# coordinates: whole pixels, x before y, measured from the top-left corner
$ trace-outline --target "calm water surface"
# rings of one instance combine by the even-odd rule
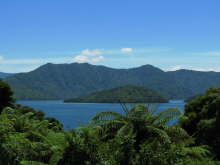
[[[117,112],[123,112],[123,110],[120,104],[115,104],[85,103],[62,103],[64,102],[60,100],[56,100],[54,101],[19,101],[16,103],[23,105],[31,107],[35,109],[43,111],[47,117],[53,117],[59,120],[64,126],[67,129],[76,127],[80,125],[81,124],[86,124],[96,113],[104,111],[109,111],[109,110]],[[158,104],[152,104],[151,106],[158,109],[158,111],[165,110],[163,109],[171,108],[175,107],[180,109],[183,110],[184,106],[184,102],[181,100],[172,100],[168,103]],[[132,105],[128,105],[126,106],[130,106]]]

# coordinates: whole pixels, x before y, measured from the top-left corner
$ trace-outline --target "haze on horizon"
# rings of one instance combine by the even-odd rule
[[[103,65],[115,68],[129,68],[143,65],[150,64],[165,70],[189,69],[207,71],[220,71],[220,49],[219,45],[220,41],[220,13],[219,9],[220,1],[216,0],[204,1],[195,0],[193,1],[187,0],[183,1],[169,0],[151,0],[147,1],[143,0],[120,0],[104,1],[98,0],[88,1],[90,0],[76,1],[41,0],[35,1],[22,0],[18,1],[4,1],[0,2],[0,72],[10,72],[14,73],[30,71],[46,63],[59,63],[86,62],[98,65]]]

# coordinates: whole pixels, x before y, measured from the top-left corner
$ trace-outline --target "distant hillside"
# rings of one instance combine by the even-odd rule
[[[70,64],[47,64],[42,66],[35,70],[28,73],[20,73],[6,78],[6,80],[12,87],[15,93],[17,99],[64,99],[78,97],[87,95],[92,92],[109,89],[116,87],[128,85],[142,86],[148,88],[153,89],[161,93],[167,97],[178,99],[187,98],[194,95],[203,93],[208,87],[220,85],[220,73],[214,72],[203,72],[184,70],[169,72],[165,72],[162,70],[151,65],[145,65],[140,67],[128,69],[115,69],[103,66],[98,66],[85,63],[82,64],[76,63]]]
[[[108,90],[105,90],[92,93],[87,96],[70,99],[64,100],[64,102],[75,102],[94,103],[154,103],[152,102],[157,103],[168,102],[168,99],[167,99],[159,94],[159,93],[153,90],[142,87],[132,86],[122,86],[124,87],[119,87]]]
[[[189,96],[193,96],[195,95],[204,93],[206,89],[212,87],[220,85],[220,72],[205,72],[189,70],[181,69],[183,70],[171,71],[173,72],[168,72],[166,73],[173,77],[174,81],[181,86],[184,86],[190,94]]]
[[[13,74],[0,72],[0,78],[5,78],[11,75]]]

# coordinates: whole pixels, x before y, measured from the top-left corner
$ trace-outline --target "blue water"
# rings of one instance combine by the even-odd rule
[[[67,129],[73,128],[78,126],[82,124],[86,124],[96,113],[104,111],[108,111],[123,112],[123,110],[120,104],[111,104],[89,103],[62,103],[64,102],[60,100],[56,100],[54,101],[19,101],[16,103],[23,105],[31,107],[35,109],[43,111],[47,117],[52,117],[58,119],[64,126]],[[159,110],[157,111],[159,111],[170,108],[178,108],[182,110],[184,109],[184,102],[181,100],[171,100],[169,103],[155,104],[150,105]],[[130,106],[132,105],[128,105],[126,106]]]

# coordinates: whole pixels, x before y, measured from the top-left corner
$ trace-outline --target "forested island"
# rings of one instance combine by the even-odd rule
[[[96,114],[87,125],[83,125],[73,130],[64,130],[62,124],[54,118],[45,117],[44,113],[33,109],[16,104],[13,96],[13,92],[8,84],[0,80],[0,164],[3,165],[219,165],[220,163],[220,114],[220,87],[212,88],[208,89],[206,93],[200,96],[194,98],[186,104],[184,114],[175,108],[168,109],[160,112],[155,113],[155,110],[148,106],[141,104],[136,105],[128,109],[124,108],[124,113],[119,113],[112,111],[106,111]],[[169,121],[173,119],[179,119],[177,123],[172,125],[168,125]]]
[[[137,86],[127,85],[128,86],[123,86],[107,90],[100,91],[92,93],[86,96],[82,97],[75,98],[69,99],[64,100],[64,102],[73,102],[92,103],[163,103],[168,102],[168,99],[162,96],[162,95],[155,91],[151,89],[146,88]]]

